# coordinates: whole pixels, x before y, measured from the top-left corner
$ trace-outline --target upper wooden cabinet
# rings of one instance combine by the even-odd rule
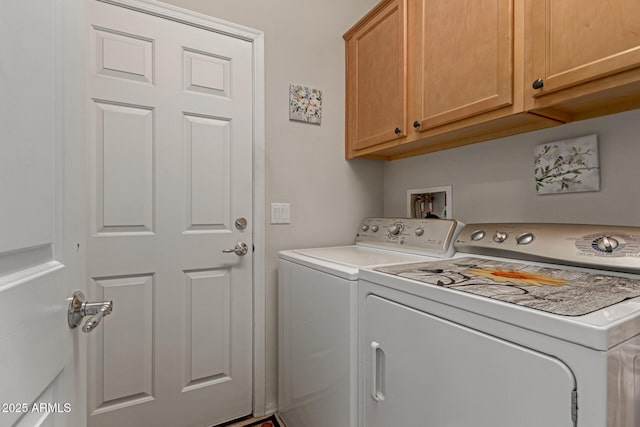
[[[407,87],[406,82],[407,47],[406,0],[383,1],[344,36],[346,44],[347,90],[346,113],[346,137],[352,150],[362,150],[379,144],[406,136]]]
[[[433,0],[411,1],[413,9],[411,15],[412,42],[410,91],[413,103],[411,111],[412,125],[422,131],[507,106],[513,105],[513,79],[514,75],[513,52],[513,0],[459,0],[453,1]]]
[[[638,107],[640,94],[640,0],[585,1],[581,0],[526,0],[525,25],[526,67],[525,82],[526,108],[570,121]]]
[[[345,34],[347,71],[346,124],[346,156],[394,159],[520,133],[573,121],[640,107],[640,10],[640,2],[636,0],[610,0],[606,2],[586,2],[580,0],[384,0]]]
[[[522,38],[514,24],[515,19],[523,15],[524,7],[519,0],[384,0],[344,35],[346,43],[346,158],[365,157],[388,159],[405,157],[560,124],[559,120],[525,113],[523,105],[523,48],[515,41]],[[400,39],[404,45],[397,46]]]

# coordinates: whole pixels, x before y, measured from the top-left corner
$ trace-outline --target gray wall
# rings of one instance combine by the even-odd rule
[[[378,0],[325,0],[321,2],[306,0],[259,1],[255,0],[166,0],[171,4],[263,31],[265,35],[266,122],[266,208],[269,217],[271,202],[291,202],[291,225],[266,225],[267,258],[266,308],[267,370],[267,405],[274,409],[277,397],[277,252],[284,249],[352,243],[354,231],[363,217],[382,214],[383,165],[379,162],[360,160],[348,162],[344,160],[344,43],[341,36],[347,29],[376,4]],[[320,126],[288,121],[288,92],[290,84],[302,84],[323,90],[323,118]]]
[[[406,189],[452,185],[453,208],[455,217],[463,222],[520,221],[594,223],[640,226],[640,109],[627,112],[477,144],[392,162],[385,163],[384,214],[388,216],[403,216],[406,212]],[[599,192],[544,195],[536,195],[533,174],[533,150],[536,145],[585,135],[598,134],[601,184]]]

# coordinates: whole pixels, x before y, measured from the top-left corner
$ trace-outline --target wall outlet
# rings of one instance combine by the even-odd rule
[[[271,224],[290,224],[290,203],[271,203]]]
[[[407,189],[407,218],[423,218],[433,216],[443,219],[453,219],[452,185],[434,187],[417,189]]]

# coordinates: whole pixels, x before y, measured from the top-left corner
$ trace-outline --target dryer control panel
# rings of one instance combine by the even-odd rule
[[[355,241],[357,245],[368,246],[439,257],[446,257],[453,254],[453,239],[462,228],[463,224],[455,220],[435,219],[382,218],[366,218],[361,222]]]
[[[489,255],[519,259],[588,267],[615,271],[640,272],[640,227],[597,225],[538,223],[485,223],[485,224],[468,224],[458,236],[454,245],[457,252]]]

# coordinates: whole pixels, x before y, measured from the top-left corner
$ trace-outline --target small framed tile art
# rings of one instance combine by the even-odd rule
[[[290,85],[289,118],[290,120],[299,121],[316,124],[320,124],[322,116],[322,91],[300,85]]]
[[[534,151],[534,171],[537,194],[550,194],[595,191],[600,191],[600,172],[598,154],[598,145],[597,134],[566,140],[537,145]]]

